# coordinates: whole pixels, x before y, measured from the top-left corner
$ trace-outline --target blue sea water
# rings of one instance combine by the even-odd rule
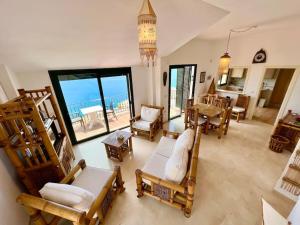
[[[88,79],[68,80],[60,81],[61,88],[63,93],[66,104],[70,114],[70,111],[74,112],[78,112],[81,108],[98,105],[102,105],[101,102],[99,89],[98,82],[96,78],[90,78]],[[128,99],[128,93],[126,76],[117,76],[115,77],[107,77],[101,78],[101,80],[105,102],[108,107],[112,101],[114,108],[120,103]]]
[[[177,69],[172,69],[171,72],[171,88],[176,88],[177,84]]]

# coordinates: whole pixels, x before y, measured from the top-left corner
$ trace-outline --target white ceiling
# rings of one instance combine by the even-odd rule
[[[0,0],[0,64],[5,64],[16,72],[32,71],[50,69],[110,67],[135,65],[140,63],[137,39],[137,15],[143,0],[28,0],[24,1],[12,0]],[[300,0],[171,0],[151,0],[154,9],[158,18],[158,41],[159,55],[164,56],[169,54],[195,37],[210,39],[223,38],[227,37],[229,30],[233,28],[239,28],[251,25],[258,25],[254,32],[258,32],[263,29],[279,26],[294,26],[296,30],[300,25]]]
[[[230,12],[229,14],[212,26],[206,30],[200,33],[199,37],[207,39],[218,39],[227,37],[230,29],[248,27],[246,26],[257,25],[259,27],[251,32],[258,32],[263,29],[268,29],[276,27],[293,26],[297,29],[300,25],[300,0],[202,0],[204,1],[218,7]]]
[[[12,0],[0,0],[0,64],[7,64],[14,72],[21,72],[48,69],[80,68],[126,66],[140,64],[140,59],[138,50],[137,27],[137,16],[143,0],[28,0],[24,1]],[[167,55],[193,38],[226,15],[228,12],[198,0],[151,0],[154,9],[158,18],[158,41],[159,55]]]

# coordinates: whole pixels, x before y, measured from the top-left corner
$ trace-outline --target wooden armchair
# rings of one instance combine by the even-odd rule
[[[193,148],[189,151],[187,172],[185,176],[181,183],[176,183],[163,178],[162,174],[164,170],[164,166],[162,162],[167,160],[168,158],[156,152],[154,153],[152,161],[155,162],[146,163],[144,169],[136,169],[137,197],[139,198],[145,195],[152,197],[160,202],[161,202],[176,208],[181,209],[186,217],[190,217],[194,198],[196,182],[198,158],[201,135],[201,128],[195,125],[195,134]],[[163,137],[161,140],[165,138],[174,139],[174,143],[179,136],[179,133],[166,131],[163,131]],[[145,172],[151,169],[156,171],[156,175],[152,172]],[[157,164],[150,167],[152,168],[147,169],[151,163]],[[164,150],[167,145],[163,144],[162,143]],[[155,156],[157,158],[162,160],[156,160]],[[170,139],[167,143],[171,143]]]
[[[239,122],[242,115],[242,119],[245,119],[246,117],[247,112],[250,100],[250,96],[246,96],[246,95],[239,94],[238,97],[236,104],[233,108],[232,111],[232,115],[237,117],[237,122]]]
[[[86,166],[85,161],[81,160],[60,183],[67,184],[72,184],[80,187],[79,180],[82,180],[82,185],[87,190],[95,194],[96,198],[90,207],[87,213],[83,211],[57,203],[35,196],[23,193],[17,198],[17,202],[23,205],[30,216],[34,225],[56,225],[63,219],[70,221],[75,225],[94,225],[98,222],[103,223],[106,214],[112,203],[112,201],[115,197],[117,193],[122,193],[125,189],[123,186],[124,183],[122,179],[120,168],[118,165],[113,172],[112,171]],[[52,217],[50,222],[47,222],[43,214],[51,215]],[[92,173],[97,176],[89,177]],[[90,191],[87,186],[90,186]],[[93,181],[88,183],[87,181]]]
[[[150,141],[154,141],[154,137],[158,132],[159,130],[163,128],[163,113],[164,107],[150,105],[142,104],[141,115],[139,115],[135,117],[130,120],[130,128],[133,135],[136,131],[137,135],[144,135],[149,137]]]

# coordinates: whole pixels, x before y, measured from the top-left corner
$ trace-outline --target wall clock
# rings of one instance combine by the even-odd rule
[[[266,62],[266,58],[267,58],[265,50],[262,49],[258,51],[255,55],[253,59],[253,63],[264,63]]]

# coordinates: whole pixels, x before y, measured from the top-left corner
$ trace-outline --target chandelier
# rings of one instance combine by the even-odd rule
[[[140,11],[138,17],[138,33],[139,49],[141,58],[143,63],[147,64],[149,66],[150,62],[154,66],[155,61],[157,53],[156,40],[157,42],[156,29],[156,15],[153,9],[149,0],[144,0]]]

